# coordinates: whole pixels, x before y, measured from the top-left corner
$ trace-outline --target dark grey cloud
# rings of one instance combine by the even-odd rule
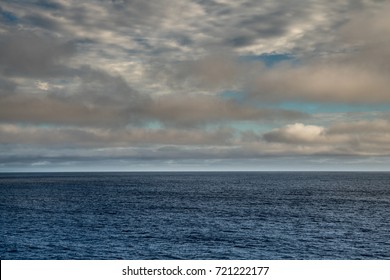
[[[17,86],[18,85],[14,82],[8,79],[2,78],[0,76],[0,98],[5,95],[7,95],[12,94],[15,90]]]
[[[149,100],[149,96],[142,95],[133,88],[124,80],[122,76],[116,75],[111,75],[103,70],[99,69],[94,69],[88,66],[83,66],[75,72],[79,75],[76,77],[80,79],[79,87],[72,93],[74,94],[66,97],[70,99],[75,99],[75,101],[88,105],[97,106],[126,105],[133,110],[137,110],[138,107],[144,107]],[[57,98],[62,98],[59,94]]]
[[[61,27],[57,21],[55,21],[55,20],[43,15],[31,14],[33,15],[28,15],[21,19],[22,20],[27,24],[29,24],[35,27],[37,27],[48,30],[56,30],[56,31],[61,29]]]
[[[301,9],[295,6],[291,7],[292,6],[286,7],[280,6],[272,10],[262,14],[255,14],[238,20],[233,30],[229,30],[230,37],[228,37],[223,43],[236,48],[254,45],[257,39],[266,39],[283,37],[289,30],[290,25],[300,15],[305,16]]]
[[[11,76],[36,77],[42,77],[63,75],[68,69],[64,64],[66,60],[73,56],[76,51],[76,47],[73,42],[50,36],[46,36],[42,34],[37,34],[33,32],[19,31],[11,31],[0,34],[0,72],[4,75]]]
[[[168,0],[156,1],[128,0],[120,0],[118,1],[112,1],[111,7],[111,11],[115,12],[118,16],[115,24],[127,25],[130,23],[137,25],[146,25],[150,26],[158,23],[164,20],[166,11],[173,2]]]
[[[10,95],[0,97],[0,121],[12,123],[59,124],[64,125],[121,126],[139,121],[141,117],[146,118],[144,111],[150,100],[147,96],[143,96],[133,89],[119,76],[110,75],[103,71],[85,66],[75,70],[74,77],[79,83],[71,84],[72,80],[68,81],[65,85],[59,89],[54,89],[42,94],[31,94],[31,92],[23,93],[16,92]]]
[[[231,145],[234,138],[234,130],[226,128],[221,128],[214,130],[190,129],[186,130],[178,129],[152,129],[137,127],[115,129],[109,128],[87,128],[65,127],[47,127],[33,126],[26,128],[19,125],[0,125],[0,144],[13,146],[26,145],[37,147],[78,148],[84,148],[131,147],[138,146],[138,147],[159,145],[194,146],[208,145],[217,146]]]

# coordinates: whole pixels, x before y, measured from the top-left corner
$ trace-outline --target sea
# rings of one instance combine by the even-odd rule
[[[349,260],[366,259],[382,260],[390,259],[390,173],[369,172],[139,172],[124,173],[0,173],[0,258],[4,260],[23,259],[50,259],[93,260],[118,259],[135,260],[139,259],[156,260],[182,259],[191,260],[231,259],[244,260]]]

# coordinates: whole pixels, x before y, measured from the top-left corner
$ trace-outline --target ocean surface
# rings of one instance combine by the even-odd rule
[[[274,172],[213,172],[195,173],[26,173],[0,174],[0,259],[7,259],[277,259],[390,259],[390,173]]]

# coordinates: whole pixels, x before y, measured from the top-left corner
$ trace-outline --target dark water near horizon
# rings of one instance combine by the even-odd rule
[[[390,173],[264,172],[212,172],[208,173],[46,173],[0,174],[0,259],[6,259],[390,259]]]

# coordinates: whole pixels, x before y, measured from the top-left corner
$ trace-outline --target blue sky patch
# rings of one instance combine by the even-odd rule
[[[15,24],[19,21],[17,16],[16,16],[12,13],[8,11],[6,11],[0,8],[0,17],[1,21],[2,21],[7,24]]]
[[[390,104],[329,104],[309,102],[283,102],[277,106],[282,109],[299,111],[310,114],[323,113],[335,113],[344,112],[348,113],[357,112],[372,112],[374,111],[379,112],[383,112],[390,111]]]
[[[263,54],[259,55],[255,55],[245,56],[241,57],[243,61],[249,61],[247,62],[254,61],[260,61],[264,63],[267,67],[271,67],[279,63],[284,62],[288,62],[286,61],[292,62],[296,61],[296,58],[290,54]]]

